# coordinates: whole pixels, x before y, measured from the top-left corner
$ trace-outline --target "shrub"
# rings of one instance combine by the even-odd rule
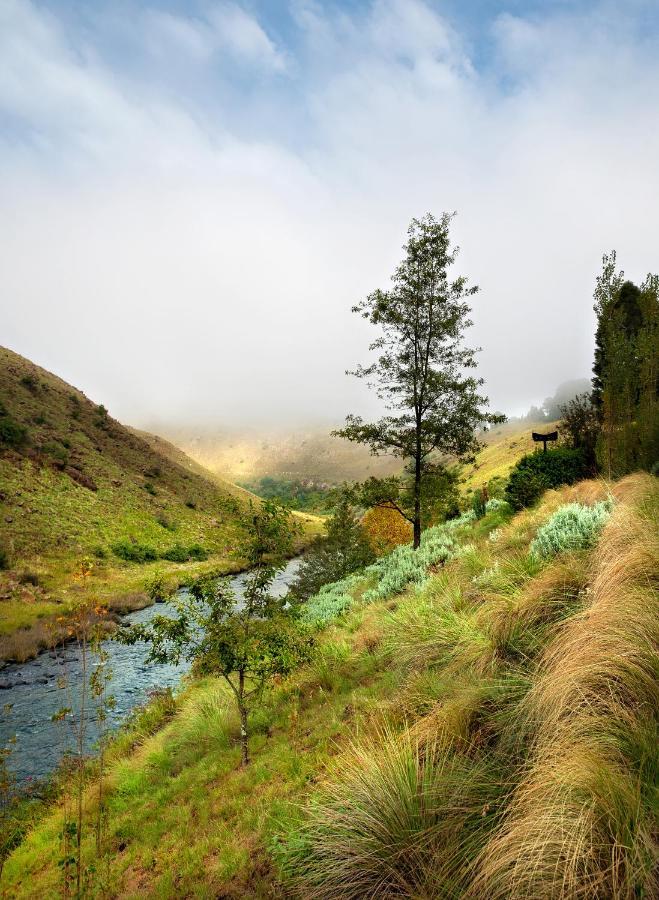
[[[518,510],[533,505],[549,487],[547,479],[540,473],[524,470],[513,470],[505,493],[507,500],[514,509]]]
[[[28,441],[28,431],[24,426],[17,422],[0,405],[0,445],[17,448],[25,445]]]
[[[475,517],[472,510],[443,524],[426,529],[422,534],[420,549],[415,551],[410,544],[398,547],[394,551],[371,566],[366,571],[378,575],[378,585],[363,596],[365,600],[370,601],[388,598],[399,593],[410,583],[423,583],[427,577],[430,567],[444,563],[458,552],[459,547],[454,538],[452,532],[459,527],[473,521]]]
[[[564,551],[587,549],[593,546],[602,528],[609,518],[612,508],[612,501],[606,500],[590,506],[577,503],[568,504],[559,508],[538,531],[531,545],[531,553],[539,557],[550,557]]]
[[[505,500],[498,498],[493,498],[488,500],[486,504],[486,512],[489,513],[496,510],[503,510],[510,506]]]
[[[185,503],[186,507],[190,509],[194,510],[198,507],[197,506],[196,502],[192,500],[187,500]]]
[[[194,544],[187,547],[180,544],[175,544],[174,546],[165,551],[161,555],[162,559],[174,562],[186,562],[192,560],[202,561],[208,559],[208,552],[199,544]]]
[[[520,509],[533,504],[547,488],[555,488],[563,484],[571,484],[588,475],[583,451],[577,449],[559,448],[545,452],[538,452],[524,456],[516,465],[512,471],[505,492],[505,498],[514,509]]]
[[[305,624],[320,626],[325,624],[335,618],[348,609],[353,602],[353,596],[352,591],[361,579],[359,575],[352,575],[337,582],[322,587],[318,593],[303,605],[300,617]]]
[[[475,518],[478,519],[482,518],[486,512],[486,494],[482,489],[475,492],[472,501],[472,508]]]
[[[365,533],[372,549],[378,555],[388,554],[398,546],[410,543],[412,536],[412,525],[396,509],[384,507],[375,507],[368,510],[364,516],[362,522]]]
[[[135,541],[123,540],[113,544],[111,549],[116,556],[126,561],[142,563],[158,559],[158,552],[152,547]]]
[[[67,465],[69,456],[68,452],[64,446],[58,442],[52,441],[45,444],[41,447],[42,452],[51,457],[58,467],[63,468]]]
[[[161,572],[155,572],[145,581],[145,590],[149,597],[155,602],[159,602],[163,601],[172,594],[172,589],[168,584],[164,574]]]
[[[81,411],[81,405],[79,397],[75,394],[71,393],[68,398],[71,404],[71,417],[76,420],[79,419]]]
[[[375,555],[353,508],[347,500],[342,499],[335,504],[332,515],[326,523],[326,535],[316,539],[304,556],[291,589],[291,594],[298,600],[306,600],[315,595],[324,585],[334,583],[363,568],[375,560]]]
[[[22,376],[20,380],[21,384],[29,390],[30,392],[35,393],[38,391],[39,385],[39,380],[32,374],[27,374]]]
[[[411,583],[422,584],[426,579],[432,566],[442,564],[457,554],[461,550],[452,533],[458,528],[474,521],[474,513],[470,511],[461,516],[425,530],[422,534],[421,547],[415,551],[410,544],[399,547],[362,571],[349,576],[337,582],[326,585],[303,605],[300,617],[305,623],[320,626],[325,624],[348,609],[354,601],[353,593],[358,584],[367,578],[378,580],[376,585],[363,593],[363,601],[370,602],[387,598],[400,592]]]
[[[94,412],[95,412],[94,423],[98,428],[107,429],[109,422],[109,416],[107,408],[102,403],[101,405],[96,406]]]
[[[0,543],[0,570],[7,570],[10,566],[10,554],[8,548]]]
[[[146,481],[143,486],[144,490],[152,496],[156,496],[156,491],[155,487],[152,482]]]
[[[40,586],[40,579],[38,574],[33,571],[25,570],[19,574],[18,579],[20,584],[29,584],[33,586]]]

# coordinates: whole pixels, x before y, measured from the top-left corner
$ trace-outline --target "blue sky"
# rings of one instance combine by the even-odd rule
[[[140,3],[127,0],[0,0],[0,277],[2,342],[67,378],[131,422],[339,419],[348,410],[372,411],[371,399],[342,373],[362,358],[369,334],[348,310],[365,292],[387,283],[411,216],[458,209],[454,232],[462,248],[459,267],[482,287],[474,302],[473,342],[484,347],[481,366],[494,405],[514,412],[542,399],[562,380],[588,374],[592,349],[592,287],[602,254],[615,246],[621,264],[635,280],[656,267],[659,136],[659,3],[383,0],[324,3],[307,0],[201,0]]]

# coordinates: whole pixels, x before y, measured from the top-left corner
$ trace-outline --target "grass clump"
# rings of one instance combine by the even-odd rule
[[[537,557],[548,558],[566,551],[576,551],[590,548],[594,545],[601,530],[610,517],[613,501],[605,500],[590,506],[579,503],[571,503],[560,507],[538,531],[531,545],[531,553]]]
[[[341,755],[339,779],[327,782],[310,805],[308,818],[287,837],[288,854],[282,854],[280,862],[301,897],[312,898],[421,897],[458,897],[469,881],[469,864],[484,844],[496,820],[493,805],[496,781],[485,763],[438,746],[421,745],[409,736],[396,737],[384,730]]]
[[[480,855],[468,897],[521,900],[528,897],[608,898],[658,897],[656,790],[659,755],[657,739],[659,700],[656,673],[659,626],[657,487],[649,477],[634,476],[621,484],[621,492],[643,489],[645,501],[616,508],[595,552],[589,606],[566,622],[543,653],[536,678],[521,711],[520,721],[527,720],[531,733],[527,766],[509,801],[504,820]],[[649,497],[652,505],[649,514],[643,509]]]

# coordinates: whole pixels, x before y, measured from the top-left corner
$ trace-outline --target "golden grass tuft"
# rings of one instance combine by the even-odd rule
[[[656,736],[659,693],[657,678],[657,646],[659,642],[659,538],[642,513],[644,501],[657,495],[657,481],[647,476],[631,476],[613,490],[620,500],[595,552],[589,606],[565,623],[542,657],[538,679],[526,698],[525,709],[533,734],[528,769],[511,798],[505,820],[480,855],[468,896],[476,898],[615,898],[619,900],[659,895],[659,883],[654,865],[657,851],[650,800],[644,792],[648,769],[657,763]]]
[[[340,775],[324,782],[296,839],[297,850],[292,870],[292,884],[301,899],[341,900],[400,896],[413,898],[460,897],[464,890],[468,861],[484,842],[491,823],[488,814],[493,797],[491,774],[484,763],[472,760],[449,743],[420,743],[409,733],[398,736],[386,727],[351,747],[339,757]]]

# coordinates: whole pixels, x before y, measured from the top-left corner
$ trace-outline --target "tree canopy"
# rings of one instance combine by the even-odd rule
[[[487,398],[479,393],[484,380],[474,375],[477,350],[465,346],[465,331],[472,325],[468,300],[479,290],[463,276],[453,277],[451,271],[459,250],[451,246],[450,235],[451,214],[444,213],[439,220],[430,214],[411,222],[402,260],[392,277],[390,290],[376,290],[352,309],[378,329],[379,335],[368,348],[377,354],[376,360],[349,373],[366,380],[390,412],[375,422],[367,423],[360,416],[349,415],[343,428],[335,433],[350,440],[368,445],[374,454],[391,453],[408,461],[413,477],[413,510],[414,546],[419,547],[422,524],[423,475],[434,456],[441,455],[463,460],[471,459],[479,447],[476,427],[504,419],[486,412]]]

